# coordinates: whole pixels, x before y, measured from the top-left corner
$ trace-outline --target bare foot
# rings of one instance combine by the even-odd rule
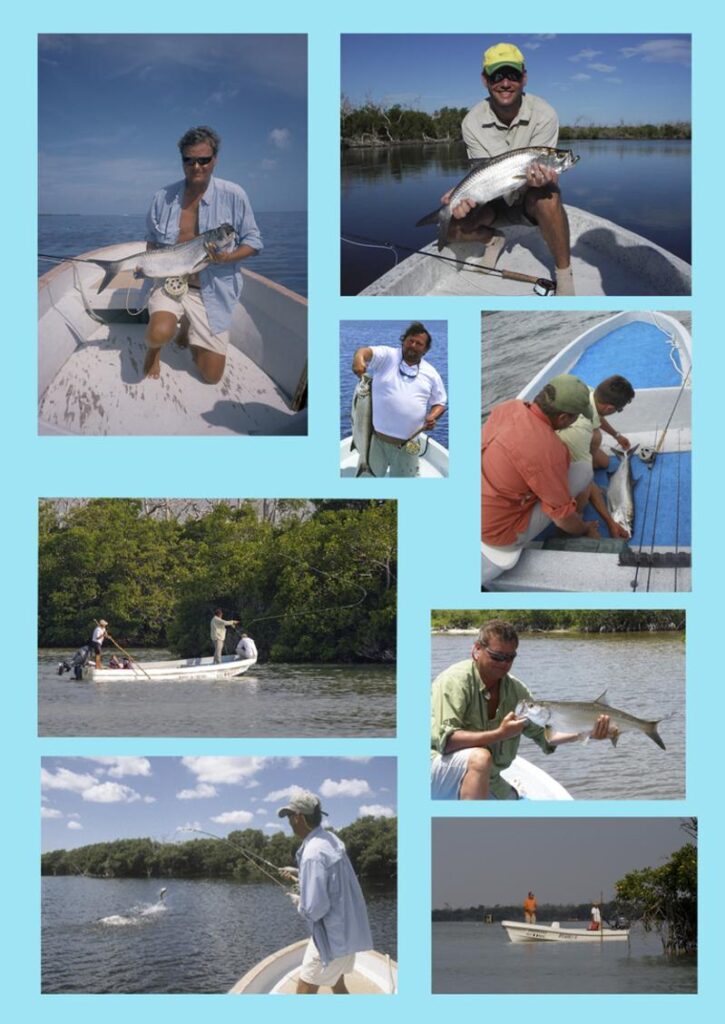
[[[160,348],[148,348],[144,361],[143,374],[144,378],[156,379],[160,378]]]

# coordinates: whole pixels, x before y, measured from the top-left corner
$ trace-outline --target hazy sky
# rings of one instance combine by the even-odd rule
[[[39,209],[41,213],[146,213],[154,191],[183,177],[176,143],[188,128],[207,123],[223,137],[216,175],[244,186],[256,211],[305,210],[307,191],[307,41],[305,35],[193,35],[40,35],[39,42]]]
[[[500,41],[514,42],[524,54],[528,75],[528,89],[551,103],[558,112],[561,124],[659,123],[670,120],[691,120],[691,47],[688,35],[509,35],[345,35],[342,40],[341,90],[356,106],[368,99],[388,105],[396,103],[431,112],[444,106],[471,107],[485,96],[480,76],[483,51]]]
[[[690,839],[680,827],[681,818],[491,819],[439,819],[432,821],[432,908],[505,904],[523,901],[529,889],[534,891],[539,904],[554,902],[589,902],[603,892],[605,900],[614,896],[614,883],[632,870],[659,866]]]
[[[338,829],[365,815],[396,816],[396,767],[394,758],[314,758],[156,757],[42,758],[42,850],[67,849],[126,837],[148,837],[167,842],[189,840],[194,833],[176,831],[184,825],[191,825],[223,836],[236,829],[257,828],[272,836],[276,830],[290,831],[285,821],[276,814],[296,788],[309,789],[320,795],[326,823]]]

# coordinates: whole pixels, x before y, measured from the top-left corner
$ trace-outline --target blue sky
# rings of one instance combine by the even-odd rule
[[[276,813],[297,787],[319,793],[327,824],[339,829],[363,816],[395,816],[397,812],[395,758],[342,758],[136,757],[42,758],[41,781],[42,850],[67,849],[127,837],[147,837],[166,842],[185,841],[194,837],[193,833],[176,831],[187,824],[223,836],[236,829],[257,828],[269,835],[290,829]]]
[[[177,141],[189,127],[207,123],[223,137],[216,174],[236,182],[246,188],[255,211],[305,210],[307,205],[307,43],[305,35],[40,35],[38,54],[39,92],[39,212],[145,214],[154,191],[182,177]]]
[[[542,97],[555,106],[562,124],[661,123],[670,120],[690,120],[691,37],[684,35],[473,35],[347,35],[342,38],[341,90],[356,106],[368,99],[388,105],[395,103],[430,112],[445,106],[471,107],[485,96],[480,76],[483,52],[491,45],[503,41],[515,43],[523,53],[527,67],[529,91]]]

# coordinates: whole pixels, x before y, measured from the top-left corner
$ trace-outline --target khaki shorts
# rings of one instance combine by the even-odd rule
[[[300,973],[300,979],[309,984],[320,986],[334,986],[343,975],[354,970],[355,954],[337,958],[324,965],[314,943],[311,938],[306,948]]]
[[[178,299],[168,296],[160,284],[151,291],[148,302],[148,309],[150,314],[163,311],[175,314],[179,322],[184,314],[189,322],[189,343],[194,346],[220,354],[225,356],[229,338],[229,330],[215,335],[210,332],[208,320],[199,289],[190,288],[185,295]]]

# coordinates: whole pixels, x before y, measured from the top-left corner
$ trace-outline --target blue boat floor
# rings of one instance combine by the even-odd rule
[[[683,381],[672,360],[680,367],[679,353],[675,347],[675,355],[671,358],[673,348],[666,333],[654,324],[642,321],[636,321],[616,328],[584,351],[570,372],[584,380],[592,388],[614,373],[619,373],[628,379],[634,388],[679,387]]]

